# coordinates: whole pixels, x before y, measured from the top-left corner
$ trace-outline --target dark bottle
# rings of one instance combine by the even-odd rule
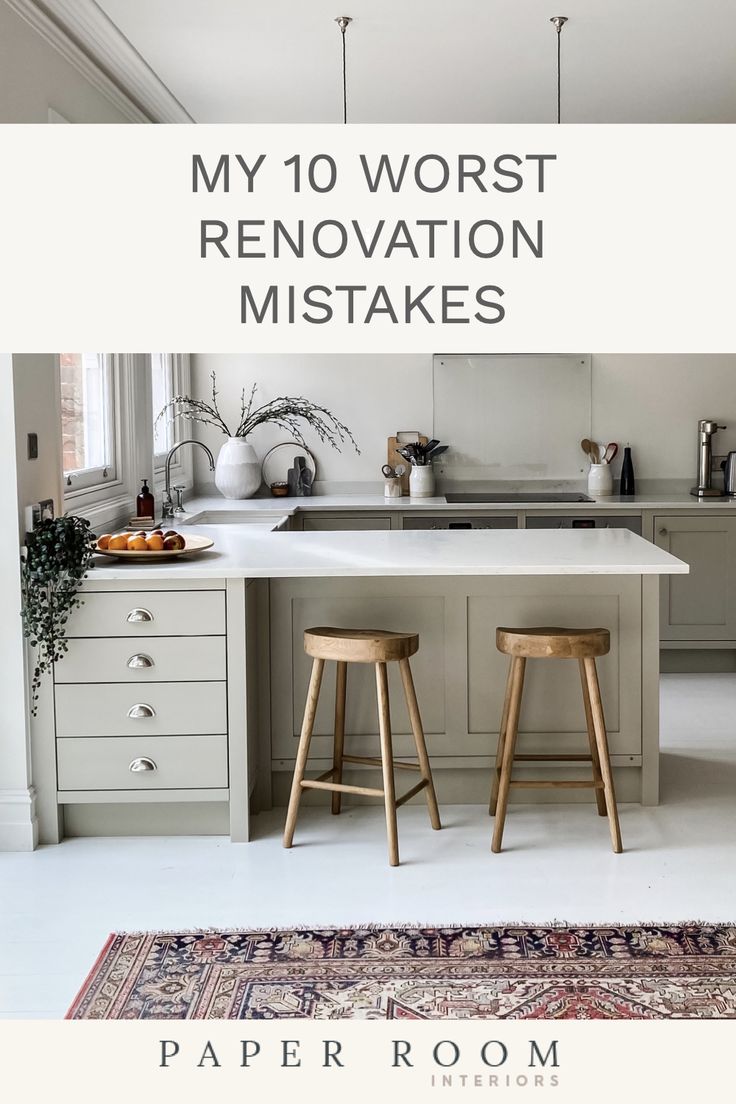
[[[155,514],[154,498],[147,484],[147,479],[143,479],[141,490],[136,499],[136,517],[141,518],[154,518]]]
[[[636,492],[635,487],[635,480],[634,469],[632,459],[631,448],[627,446],[624,450],[624,457],[621,471],[620,490],[621,496],[634,496]]]

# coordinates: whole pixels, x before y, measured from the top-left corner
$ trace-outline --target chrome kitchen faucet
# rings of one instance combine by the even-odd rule
[[[174,445],[167,454],[165,466],[165,486],[162,510],[162,519],[171,518],[176,514],[181,514],[185,512],[182,504],[181,489],[177,487],[177,504],[175,509],[171,495],[170,472],[171,460],[175,453],[182,447],[188,444],[197,446],[203,449],[209,459],[210,471],[215,472],[215,463],[213,455],[209,448],[200,441],[193,439],[186,439]]]

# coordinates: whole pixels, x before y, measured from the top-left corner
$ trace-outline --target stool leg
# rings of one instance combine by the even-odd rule
[[[305,773],[318,702],[325,660],[315,658],[313,663],[293,779],[282,846],[289,849],[292,845],[302,790],[301,783]]]
[[[392,745],[387,670],[386,662],[380,662],[375,664],[378,705],[385,810],[388,838],[389,860],[391,866],[399,866],[399,857]]]
[[[512,682],[513,660],[509,663],[499,736],[493,771],[493,776],[489,807],[489,815],[495,817],[497,806],[499,783],[507,729]]]
[[[401,659],[399,664],[405,696],[415,742],[420,769],[421,777],[427,781],[425,790],[431,824],[433,829],[437,830],[441,829],[441,823],[431,770],[418,703],[409,660]]]
[[[521,657],[514,657],[512,661],[512,682],[509,709],[501,770],[497,807],[491,849],[495,853],[500,853],[507,807],[521,705],[526,659]]]
[[[583,697],[592,764],[592,772],[595,783],[602,783],[601,769],[591,708],[590,695],[588,689],[586,674],[583,659],[579,661]],[[607,815],[605,796],[602,788],[595,788],[595,793],[598,815],[603,816]]]
[[[335,772],[332,780],[338,783],[342,783],[345,724],[347,670],[347,663],[339,660],[336,665],[336,689],[333,757],[333,768]],[[338,815],[341,810],[341,792],[333,790],[331,802],[331,810],[333,815]]]
[[[610,762],[604,716],[595,660],[587,657],[583,662],[585,669],[587,685],[590,697],[592,715],[599,756],[611,837],[614,852],[619,853],[623,851],[611,766]]]

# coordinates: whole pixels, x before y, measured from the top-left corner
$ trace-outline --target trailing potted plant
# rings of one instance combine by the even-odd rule
[[[247,438],[258,426],[271,423],[287,431],[294,440],[304,448],[308,447],[302,431],[302,423],[312,429],[320,440],[338,451],[349,441],[359,454],[359,450],[351,432],[337,417],[324,407],[300,396],[281,396],[254,408],[257,384],[253,385],[247,398],[245,388],[241,394],[240,420],[234,430],[225,421],[219,409],[215,371],[211,375],[213,398],[208,402],[187,396],[175,396],[167,402],[158,415],[156,420],[168,416],[170,420],[180,419],[212,426],[224,434],[227,439],[221,449],[216,462],[215,484],[225,498],[242,499],[252,497],[259,489],[261,482],[261,467],[253,446]]]
[[[21,557],[21,580],[23,631],[35,652],[35,661],[31,681],[31,715],[36,715],[39,690],[43,676],[51,671],[54,664],[62,659],[68,648],[65,632],[67,621],[73,609],[83,604],[77,593],[91,565],[94,539],[88,520],[72,515],[67,515],[42,522],[26,535],[26,545]]]

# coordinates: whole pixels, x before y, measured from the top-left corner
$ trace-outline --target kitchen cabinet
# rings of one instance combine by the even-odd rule
[[[275,804],[284,803],[293,769],[311,665],[303,649],[303,631],[314,624],[359,625],[419,633],[420,647],[412,665],[438,791],[445,802],[488,802],[489,771],[497,743],[508,660],[495,649],[496,624],[562,623],[603,624],[611,629],[611,652],[598,663],[614,766],[620,770],[621,800],[642,800],[642,649],[638,627],[642,616],[641,579],[616,577],[527,579],[506,576],[497,578],[273,579],[270,586],[272,762]],[[530,664],[520,727],[520,749],[527,753],[586,753],[588,741],[577,664]],[[357,665],[349,671],[346,737],[352,754],[375,755],[378,738],[373,669],[368,665]],[[324,770],[330,764],[335,684],[334,664],[327,665],[316,719],[310,763],[313,770]],[[396,665],[389,665],[394,750],[397,757],[415,754]]]
[[[55,666],[53,682],[53,735],[41,758],[41,774],[53,779],[57,808],[119,805],[140,809],[141,802],[185,808],[193,802],[229,808],[230,834],[234,842],[248,839],[248,802],[255,775],[257,649],[257,585],[244,579],[182,582],[97,581],[94,575],[82,587],[83,605],[73,613],[68,626],[68,654]],[[45,823],[55,822],[51,809],[41,812]],[[56,815],[59,838],[63,833],[63,815]]]
[[[662,576],[660,612],[662,643],[691,642],[695,648],[707,641],[736,644],[736,518],[710,515],[706,516],[656,516],[653,536],[657,545],[688,563],[690,567],[690,575]]]

